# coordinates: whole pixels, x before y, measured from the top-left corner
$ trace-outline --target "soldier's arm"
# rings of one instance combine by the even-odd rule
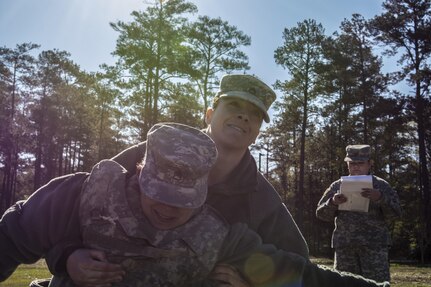
[[[385,220],[393,221],[394,220],[401,216],[402,212],[397,192],[391,188],[391,186],[385,181],[381,181],[378,187],[381,193],[381,198],[375,203],[379,204],[385,218]]]
[[[332,198],[334,195],[339,189],[339,184],[338,182],[334,182],[327,188],[322,197],[319,201],[317,206],[316,213],[317,218],[321,219],[321,220],[329,222],[333,222],[334,218],[335,218],[338,210],[338,206],[332,203]]]
[[[261,238],[266,243],[274,244],[278,248],[287,251],[296,253],[306,258],[309,258],[309,253],[308,246],[304,238],[292,216],[283,203],[281,203],[278,208],[266,216],[260,225],[257,231]]]
[[[1,219],[0,228],[0,244],[1,248],[0,257],[0,268],[1,279],[4,280],[9,277],[18,265],[24,263],[32,263],[48,255],[51,249],[58,244],[66,241],[71,242],[80,242],[79,222],[77,212],[77,207],[79,200],[80,187],[86,178],[87,174],[80,173],[76,174],[55,178],[32,194],[26,201],[19,202],[8,210]],[[72,215],[76,212],[76,216]]]
[[[42,255],[25,248],[21,248],[14,238],[21,238],[24,234],[22,229],[22,233],[18,233],[16,227],[19,226],[19,218],[23,202],[18,202],[9,208],[3,215],[0,221],[0,282],[6,280],[15,270],[21,263],[29,264],[33,263],[40,259]]]
[[[272,185],[258,172],[257,177],[258,186],[256,191],[252,193],[253,197],[251,207],[251,215],[252,219],[250,225],[252,229],[256,231],[265,243],[273,244],[280,249],[296,253],[306,258],[309,258],[309,253],[308,246],[302,234],[292,216],[282,201],[279,195]]]
[[[136,172],[136,168],[137,164],[141,162],[145,155],[146,147],[146,142],[141,142],[140,144],[134,145],[123,151],[111,158],[111,159],[115,161],[121,165],[131,174],[135,174]]]

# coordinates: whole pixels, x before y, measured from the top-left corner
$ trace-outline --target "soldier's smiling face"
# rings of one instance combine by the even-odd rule
[[[263,118],[263,114],[258,107],[246,101],[235,98],[221,98],[216,108],[208,108],[206,116],[206,122],[208,125],[208,132],[211,137],[216,143],[218,148],[222,148],[224,147],[244,150],[255,141],[259,133]]]
[[[151,224],[156,228],[162,230],[166,230],[175,228],[180,226],[186,223],[193,215],[196,209],[188,208],[182,208],[169,205],[156,201],[141,193],[141,205],[143,212]]]

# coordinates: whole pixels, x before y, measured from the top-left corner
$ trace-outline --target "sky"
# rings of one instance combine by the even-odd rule
[[[102,63],[113,64],[115,60],[110,53],[114,50],[118,33],[111,28],[109,23],[119,21],[128,22],[132,20],[130,13],[134,10],[145,10],[153,0],[0,0],[0,46],[14,49],[18,43],[31,42],[41,45],[39,51],[53,49],[65,50],[71,54],[71,59],[87,72],[96,72]],[[273,56],[275,49],[282,45],[282,33],[285,28],[291,28],[306,19],[313,19],[322,24],[328,36],[338,29],[343,19],[350,19],[353,13],[359,13],[367,19],[382,13],[381,0],[188,0],[197,6],[198,11],[197,15],[206,15],[214,18],[219,17],[251,37],[251,46],[242,49],[249,57],[249,64],[251,68],[248,73],[256,75],[269,85],[274,84],[277,79],[284,80],[288,78],[287,72],[275,63]]]

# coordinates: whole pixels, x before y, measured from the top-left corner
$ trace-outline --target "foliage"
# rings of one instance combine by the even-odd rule
[[[199,16],[197,21],[191,24],[187,31],[191,47],[193,51],[193,67],[196,72],[191,78],[196,82],[204,104],[204,112],[209,106],[209,102],[211,93],[218,80],[217,75],[221,72],[228,73],[235,70],[249,70],[247,54],[238,49],[242,46],[249,46],[251,43],[251,38],[227,22],[220,19],[212,19],[207,16]]]
[[[111,24],[112,28],[120,34],[118,38],[116,48],[113,54],[119,57],[116,69],[121,72],[123,91],[123,97],[129,107],[128,111],[130,118],[129,123],[137,132],[136,136],[143,141],[147,132],[152,125],[159,121],[161,99],[167,88],[169,78],[178,77],[184,77],[192,72],[191,67],[191,51],[185,44],[185,29],[187,21],[186,14],[193,13],[197,10],[195,5],[181,0],[174,0],[157,3],[145,11],[134,11],[130,14],[135,18],[130,24],[120,21]]]
[[[14,50],[4,47],[0,48],[0,85],[1,89],[0,94],[0,167],[2,172],[1,181],[2,179],[0,198],[0,212],[11,205],[15,200],[15,193],[17,186],[16,179],[18,175],[20,165],[25,165],[26,163],[22,162],[19,155],[25,150],[25,145],[31,141],[25,129],[28,124],[28,95],[22,90],[32,82],[29,75],[32,71],[33,64],[35,60],[30,54],[32,50],[36,49],[40,46],[30,43],[25,43],[16,46]]]
[[[392,56],[401,53],[398,62],[402,67],[398,74],[401,79],[407,78],[407,83],[411,85],[415,91],[414,96],[406,96],[409,103],[410,114],[417,125],[417,140],[419,159],[419,188],[421,192],[422,206],[422,231],[419,239],[422,261],[424,261],[425,252],[431,253],[431,191],[429,171],[429,152],[426,148],[430,139],[426,137],[428,133],[425,123],[427,118],[426,116],[428,112],[427,105],[430,99],[429,88],[431,75],[430,71],[431,41],[431,2],[428,0],[404,0],[400,1],[392,0],[387,0],[383,3],[384,13],[375,17],[370,22],[370,28],[374,33],[376,40],[386,45],[385,53]]]
[[[324,34],[324,30],[321,24],[317,24],[314,20],[305,20],[296,27],[289,29],[285,29],[283,33],[284,44],[275,50],[275,62],[288,70],[291,76],[291,80],[283,82],[280,81],[276,83],[276,87],[293,99],[300,111],[301,115],[299,130],[300,131],[299,142],[299,172],[296,209],[298,225],[303,226],[305,161],[305,150],[306,140],[309,122],[309,116],[312,116],[314,108],[312,102],[316,99],[318,86],[317,68],[322,60],[322,43],[325,38]],[[289,117],[285,113],[282,117]]]

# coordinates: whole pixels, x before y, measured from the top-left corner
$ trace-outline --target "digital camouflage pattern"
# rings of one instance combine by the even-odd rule
[[[348,145],[346,148],[346,156],[344,160],[344,161],[348,162],[353,161],[368,161],[370,158],[370,146],[368,145]]]
[[[209,170],[215,162],[217,157],[217,152],[215,144],[211,138],[200,130],[182,124],[170,123],[161,123],[153,126],[147,134],[147,149],[139,179],[141,190],[147,196],[154,200],[178,207],[193,208],[199,207],[205,202],[208,186],[207,181]]]
[[[387,249],[391,244],[391,239],[388,227],[401,215],[401,209],[398,195],[385,180],[373,175],[373,188],[378,189],[381,193],[381,199],[375,202],[370,201],[369,212],[339,211],[337,206],[331,203],[330,200],[340,189],[341,179],[332,183],[320,200],[317,207],[316,214],[319,219],[330,222],[335,221],[335,227],[332,237],[332,246],[336,252],[340,248],[367,247],[375,249]],[[382,258],[373,264],[383,264]],[[356,265],[356,261],[350,263]]]
[[[390,280],[388,249],[387,247],[376,247],[360,246],[362,247],[349,246],[351,247],[337,248],[334,257],[334,267],[336,270],[350,272],[356,274],[360,274],[365,277],[381,282]]]
[[[188,286],[192,283],[202,280],[209,274],[216,262],[220,248],[228,230],[227,224],[209,207],[204,206],[201,212],[184,225],[171,230],[158,230],[151,226],[142,213],[140,203],[139,185],[137,176],[133,176],[128,179],[125,169],[114,161],[104,160],[94,167],[82,193],[80,211],[83,240],[86,247],[105,251],[109,261],[121,264],[127,272],[126,276],[119,286]]]
[[[329,222],[333,222],[335,217],[335,227],[332,240],[332,247],[336,248],[357,245],[364,245],[387,246],[391,244],[391,240],[388,228],[388,225],[401,215],[401,209],[398,195],[385,180],[373,175],[373,188],[378,189],[381,193],[381,199],[376,202],[370,201],[369,212],[338,211],[338,207],[329,202],[335,193],[339,192],[341,180],[336,181],[330,185],[319,202],[316,212],[318,218]]]
[[[238,74],[224,75],[221,80],[219,90],[214,99],[215,103],[219,98],[226,97],[235,97],[250,102],[259,108],[263,113],[265,122],[269,123],[269,116],[267,111],[276,98],[276,94],[270,87],[260,80],[255,77],[250,75]]]

